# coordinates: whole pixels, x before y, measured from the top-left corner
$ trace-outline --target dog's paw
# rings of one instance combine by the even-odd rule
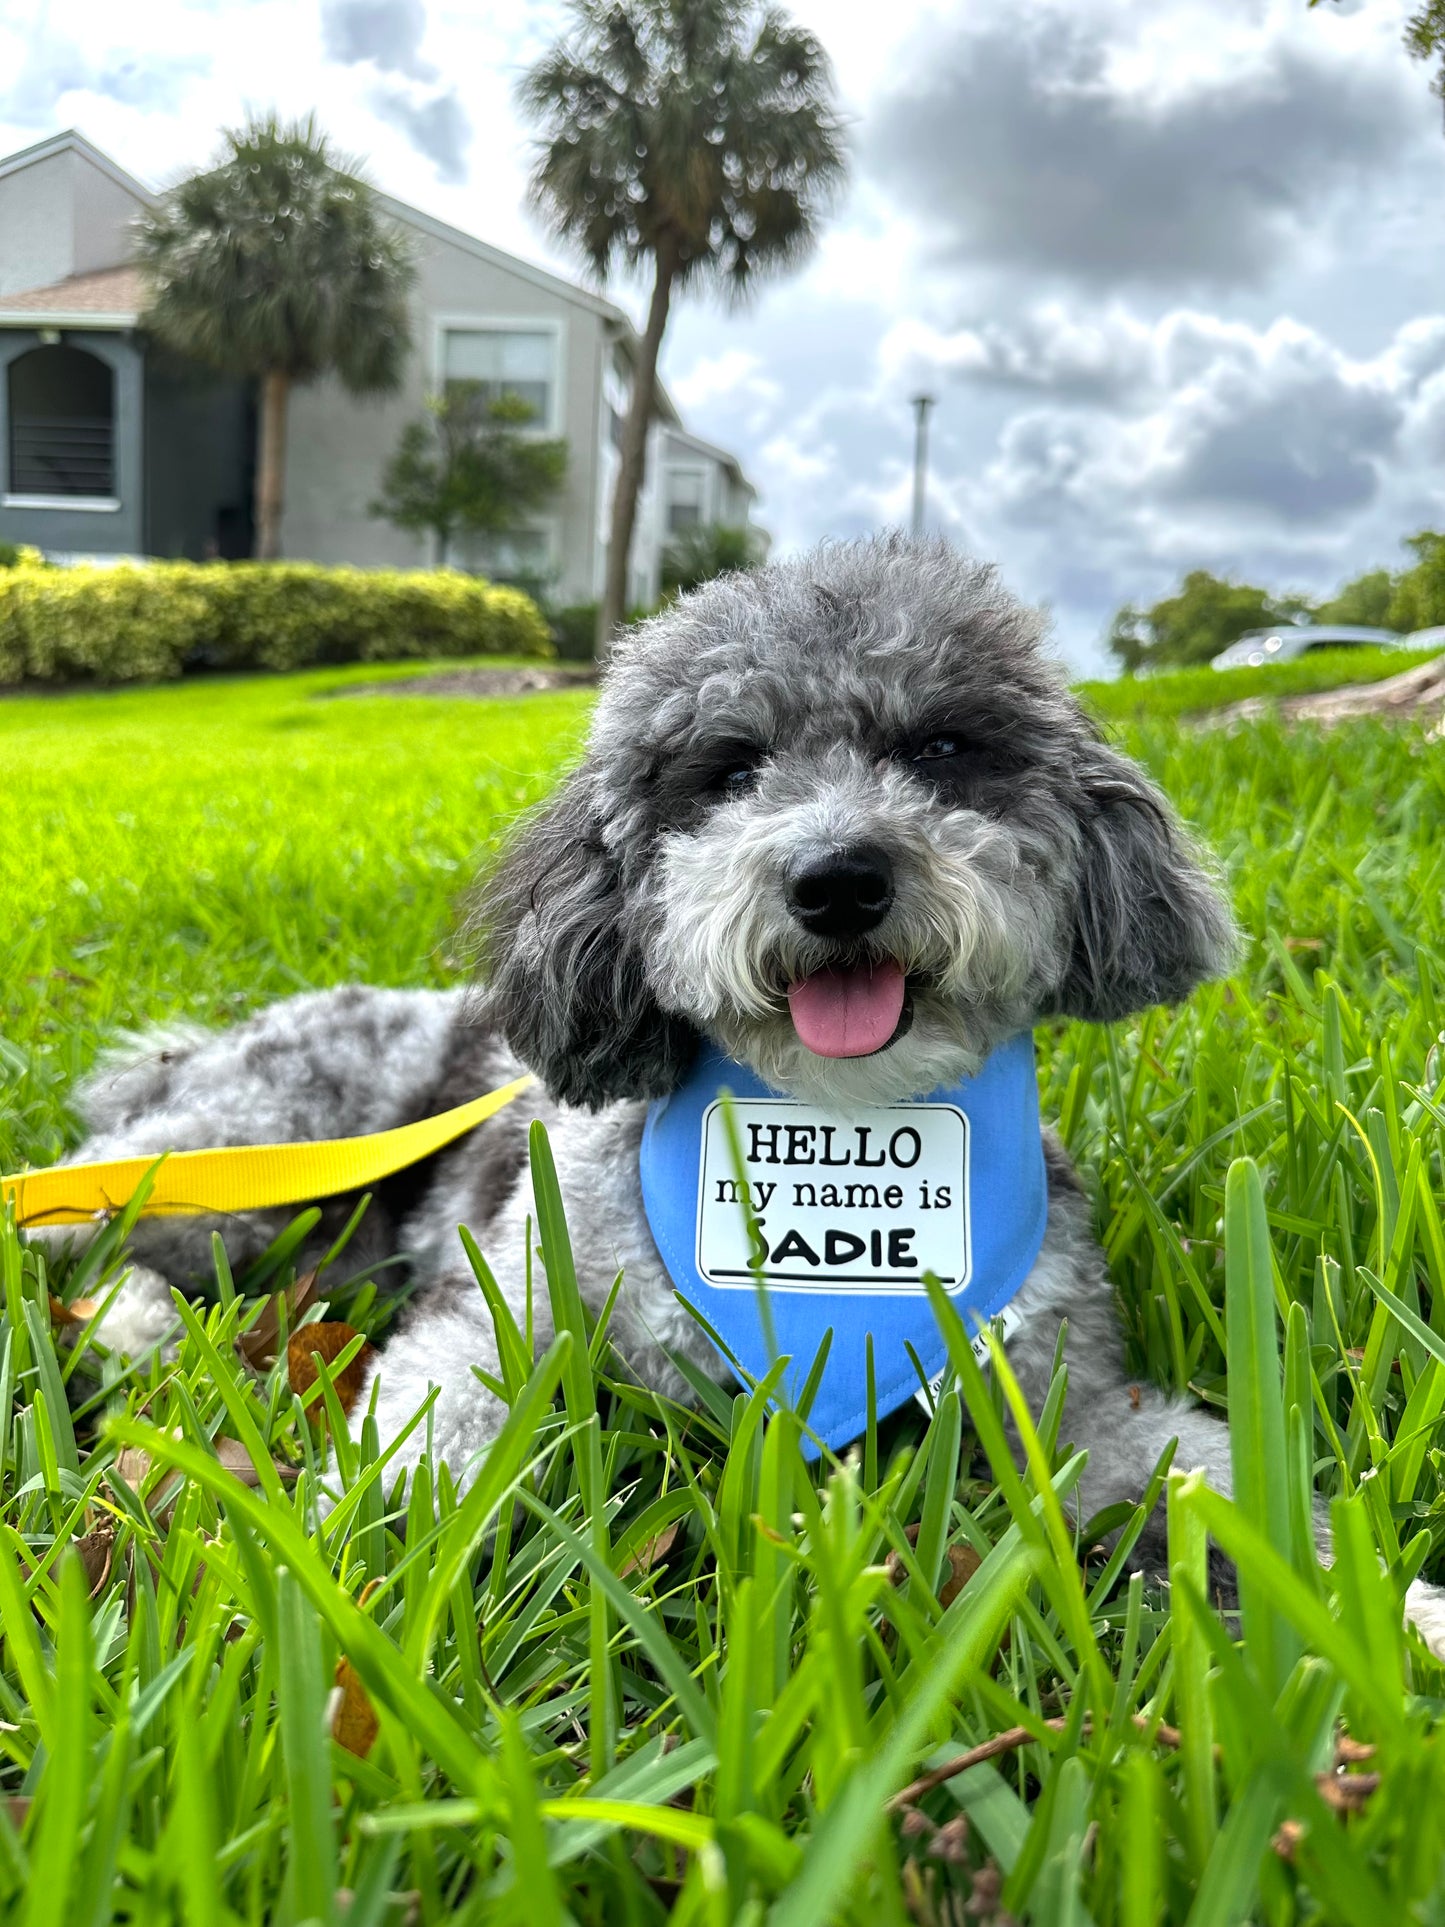
[[[178,1348],[178,1332],[181,1322],[174,1303],[170,1284],[163,1275],[145,1266],[133,1265],[114,1300],[104,1312],[97,1332],[106,1349],[136,1362],[157,1352],[166,1360],[174,1359]]]
[[[425,1457],[433,1469],[445,1463],[458,1492],[467,1488],[505,1420],[505,1408],[468,1372],[464,1381],[449,1375],[443,1380],[429,1416],[417,1424],[388,1462],[385,1480],[389,1487],[403,1470],[409,1481]],[[428,1398],[434,1381],[403,1368],[387,1371],[389,1353],[382,1356],[373,1373],[379,1384],[375,1407],[378,1441],[383,1452],[398,1438]],[[372,1400],[369,1382],[356,1402],[352,1424],[356,1437]]]
[[[1405,1618],[1419,1633],[1425,1644],[1436,1659],[1445,1662],[1445,1589],[1417,1579],[1410,1584],[1405,1595]]]

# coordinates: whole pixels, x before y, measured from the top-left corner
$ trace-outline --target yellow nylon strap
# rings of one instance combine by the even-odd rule
[[[158,1166],[156,1154],[92,1164],[62,1165],[0,1178],[0,1210],[12,1200],[20,1227],[88,1223],[120,1212],[149,1172],[156,1174],[140,1216],[218,1214],[297,1204],[369,1186],[437,1151],[502,1109],[536,1082],[529,1073],[492,1092],[436,1116],[387,1131],[343,1139],[208,1149],[168,1154]]]

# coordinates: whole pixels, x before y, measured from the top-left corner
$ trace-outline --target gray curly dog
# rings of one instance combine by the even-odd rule
[[[477,900],[485,986],[469,993],[347,987],[284,1000],[226,1032],[157,1032],[106,1058],[77,1094],[89,1132],[79,1159],[373,1132],[429,1115],[533,1069],[547,1096],[513,1107],[393,1187],[367,1215],[365,1256],[410,1255],[418,1296],[373,1369],[383,1443],[437,1386],[432,1449],[462,1480],[505,1416],[471,1368],[499,1369],[491,1321],[456,1234],[471,1226],[514,1306],[524,1302],[528,1116],[545,1120],[568,1209],[583,1297],[597,1309],[625,1271],[611,1330],[617,1352],[640,1381],[685,1396],[670,1350],[723,1379],[727,1368],[678,1301],[649,1233],[637,1176],[646,1101],[673,1090],[706,1038],[783,1094],[835,1106],[898,1102],[960,1081],[1005,1039],[1055,1014],[1104,1022],[1174,999],[1229,967],[1236,935],[1217,883],[1158,791],[1132,763],[1102,742],[1041,647],[1042,619],[1003,589],[994,570],[934,545],[891,538],[838,546],[708,585],[629,634],[608,670],[581,765],[519,833]],[[1061,1321],[1066,1320],[1069,1391],[1062,1433],[1089,1454],[1078,1500],[1085,1513],[1140,1496],[1164,1448],[1229,1492],[1227,1430],[1189,1401],[1129,1381],[1113,1294],[1085,1198],[1063,1151],[1048,1138],[1048,1232],[1022,1293],[1008,1356],[1035,1410],[1046,1392]],[[903,971],[906,993],[895,1033],[867,1055],[822,1055],[801,1039],[788,988],[841,964]],[[140,1223],[133,1272],[108,1318],[107,1340],[132,1355],[166,1341],[176,1322],[168,1288],[210,1272],[211,1219]],[[269,1211],[226,1223],[233,1264],[262,1250],[291,1214]],[[1445,1593],[1416,1583],[1407,1607],[1432,1647],[1445,1654]],[[1141,1564],[1163,1566],[1162,1520],[1140,1542]],[[413,1464],[425,1445],[418,1428],[399,1458]],[[318,1238],[350,1207],[328,1205]]]

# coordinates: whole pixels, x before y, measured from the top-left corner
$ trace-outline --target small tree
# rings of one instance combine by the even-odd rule
[[[531,182],[532,198],[559,236],[574,245],[602,278],[616,266],[650,271],[652,285],[647,320],[638,350],[613,502],[604,596],[599,617],[599,654],[622,617],[637,501],[644,477],[647,433],[654,410],[657,365],[674,291],[707,281],[740,298],[761,274],[794,265],[811,247],[826,199],[844,177],[844,151],[829,65],[819,42],[773,6],[750,0],[571,0],[572,33],[523,77],[519,99],[544,130]]]
[[[253,378],[260,384],[261,414],[255,489],[255,555],[266,560],[279,555],[289,397],[292,387],[331,373],[354,395],[385,393],[398,387],[410,346],[407,299],[415,273],[404,233],[385,217],[353,165],[335,154],[312,120],[284,125],[272,116],[227,133],[217,165],[171,189],[139,223],[138,257],[149,284],[144,324],[167,347],[233,375]]]
[[[437,562],[445,562],[450,542],[459,533],[499,533],[516,527],[556,495],[566,475],[567,447],[562,439],[540,439],[525,432],[535,412],[517,397],[505,394],[488,399],[480,382],[450,382],[443,394],[428,399],[428,419],[408,425],[383,475],[381,494],[369,511],[405,530],[434,535]]]
[[[721,574],[758,567],[763,558],[761,538],[757,530],[748,526],[699,525],[676,532],[664,548],[661,571],[661,586],[665,594],[679,594]]]

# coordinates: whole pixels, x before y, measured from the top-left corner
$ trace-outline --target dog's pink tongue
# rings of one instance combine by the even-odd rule
[[[850,969],[823,969],[801,980],[787,991],[792,1019],[799,1038],[813,1053],[830,1058],[846,1058],[867,1055],[886,1045],[897,1028],[904,1004],[905,976],[900,966],[892,960]]]

